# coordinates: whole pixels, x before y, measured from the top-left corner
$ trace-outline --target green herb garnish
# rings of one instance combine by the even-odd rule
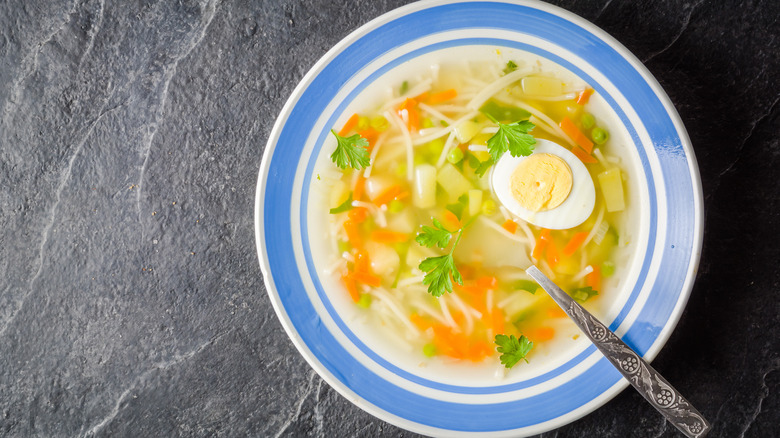
[[[415,237],[416,242],[423,246],[430,248],[436,246],[438,246],[443,249],[447,247],[451,239],[452,232],[444,228],[440,221],[434,218],[433,221],[434,228],[427,226],[423,226],[423,231]]]
[[[351,191],[347,199],[343,203],[336,207],[329,210],[330,215],[331,214],[336,214],[350,210],[354,207],[352,206],[353,198]]]
[[[506,63],[506,67],[503,70],[504,74],[507,74],[517,70],[518,66],[514,61],[511,60]]]
[[[515,157],[531,155],[534,149],[535,139],[528,132],[534,129],[535,125],[529,121],[523,120],[508,124],[501,123],[489,116],[498,126],[498,132],[491,137],[487,142],[487,147],[493,162],[497,162],[504,153],[509,151],[511,155]]]
[[[497,352],[501,353],[500,362],[506,366],[506,368],[511,368],[521,360],[525,360],[527,362],[526,356],[533,347],[533,343],[522,334],[519,339],[513,335],[507,336],[503,334],[497,334],[495,337],[495,343],[498,347],[496,348]]]
[[[358,134],[353,135],[349,137],[344,137],[340,136],[333,130],[331,130],[337,140],[337,145],[336,149],[330,157],[333,162],[341,169],[346,169],[348,166],[358,170],[370,166],[370,160],[367,148],[369,144],[367,139],[363,138]]]
[[[423,284],[428,286],[428,292],[435,297],[440,297],[446,292],[453,292],[453,279],[458,285],[463,285],[463,279],[454,262],[453,253],[460,240],[463,233],[463,229],[471,223],[471,221],[457,231],[457,237],[451,246],[448,254],[436,257],[428,257],[419,264],[418,268],[426,273],[423,279]],[[433,219],[434,227],[423,226],[423,231],[415,239],[420,245],[431,248],[437,246],[443,249],[448,246],[455,231],[450,231],[444,228],[440,221]]]
[[[588,300],[592,296],[598,295],[598,291],[592,289],[592,287],[589,286],[576,289],[572,292],[570,294],[572,298],[579,302],[584,302]]]

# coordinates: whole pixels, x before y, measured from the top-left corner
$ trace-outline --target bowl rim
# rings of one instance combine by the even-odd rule
[[[421,433],[460,433],[456,431],[444,430],[419,424],[392,414],[362,398],[335,377],[313,356],[306,343],[293,327],[285,321],[283,305],[273,296],[277,293],[265,251],[265,237],[263,231],[263,200],[273,152],[286,118],[295,106],[301,94],[322,69],[331,62],[336,55],[366,34],[381,25],[415,12],[444,5],[482,3],[468,0],[432,0],[410,4],[392,10],[368,22],[342,39],[319,59],[297,85],[281,110],[268,139],[261,162],[255,199],[255,232],[257,249],[265,286],[271,302],[286,332],[306,361],[336,390],[359,407],[375,416],[405,429]],[[664,327],[644,354],[645,359],[652,360],[667,341],[679,320],[690,296],[700,259],[703,236],[703,223],[704,215],[701,182],[695,155],[686,131],[678,114],[671,101],[655,78],[637,58],[617,41],[595,25],[572,13],[556,6],[534,1],[487,1],[483,3],[500,3],[528,7],[549,13],[584,29],[619,53],[638,73],[657,97],[674,126],[687,159],[688,168],[693,196],[694,225],[690,258],[684,282],[680,287],[680,295]],[[547,425],[536,433],[566,424],[591,412],[612,398],[628,385],[625,380],[621,380],[600,395],[577,409],[540,425]],[[499,431],[490,435],[502,435]]]

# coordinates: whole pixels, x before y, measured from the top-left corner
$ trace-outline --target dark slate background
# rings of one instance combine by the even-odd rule
[[[261,154],[275,117],[301,77],[331,46],[362,24],[404,1],[107,1],[99,0],[47,1],[4,0],[0,6],[0,435],[16,436],[415,436],[364,413],[323,383],[298,354],[276,318],[264,290],[253,236],[253,200]],[[700,272],[684,315],[654,365],[713,422],[713,437],[770,437],[780,435],[780,300],[780,185],[779,181],[780,5],[776,0],[553,1],[599,25],[637,55],[665,88],[687,127],[698,158],[705,193],[706,231]],[[627,389],[599,410],[545,437],[663,437],[680,436],[636,392]]]

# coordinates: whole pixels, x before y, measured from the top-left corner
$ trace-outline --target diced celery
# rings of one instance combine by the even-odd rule
[[[365,309],[369,307],[370,307],[372,299],[371,295],[364,293],[365,294],[361,294],[359,299],[357,303],[356,304],[360,307]]]
[[[619,168],[615,167],[599,174],[598,178],[605,201],[607,210],[609,212],[621,211],[625,209],[625,204],[621,173]]]
[[[435,167],[429,164],[418,164],[414,170],[414,183],[412,200],[414,205],[419,208],[428,208],[433,207],[436,203],[436,190],[437,172]]]
[[[483,192],[477,189],[473,189],[468,191],[468,208],[470,216],[474,216],[480,213],[482,208],[482,204]]]
[[[443,189],[447,192],[450,197],[450,202],[454,202],[461,196],[473,188],[473,187],[469,180],[451,164],[445,163],[443,167],[438,172],[436,179]]]
[[[557,96],[562,94],[563,84],[559,79],[549,77],[529,76],[522,79],[521,83],[523,91],[526,95],[541,96]]]
[[[357,125],[357,129],[358,131],[362,131],[366,129],[370,126],[370,121],[367,117],[363,116],[359,116]]]
[[[460,143],[465,143],[472,139],[475,135],[479,133],[480,129],[480,125],[472,120],[465,120],[457,125],[454,129],[455,135],[457,139]]]
[[[602,276],[607,277],[608,277],[612,276],[615,272],[616,267],[614,263],[610,261],[604,261],[601,266],[601,270]]]

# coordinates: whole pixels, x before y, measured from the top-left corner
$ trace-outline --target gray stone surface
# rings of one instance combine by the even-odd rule
[[[349,2],[345,1],[43,1],[7,0],[0,4],[0,436],[414,436],[365,414],[323,382],[300,357],[278,322],[264,290],[253,237],[253,194],[263,148],[275,118],[297,82],[321,55],[353,29],[404,1]],[[780,9],[777,1],[570,1],[553,1],[599,25],[633,51],[656,76],[680,112],[697,152],[704,185],[707,229],[699,277],[681,322],[654,363],[714,424],[714,437],[771,437],[780,435],[780,333],[778,229],[780,225],[779,143]],[[634,392],[626,390],[598,411],[545,436],[660,437],[678,434]]]

